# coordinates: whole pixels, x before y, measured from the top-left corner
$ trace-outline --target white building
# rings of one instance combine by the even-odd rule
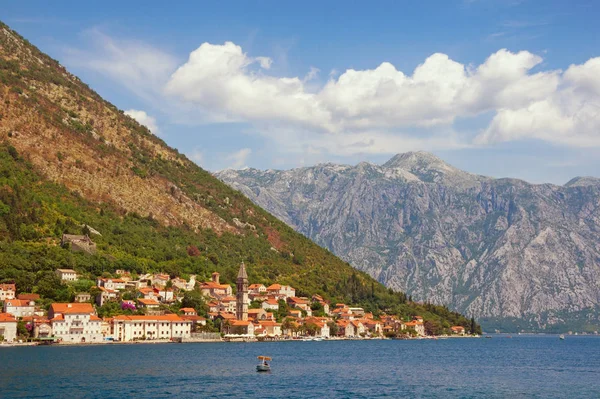
[[[75,281],[78,279],[77,274],[74,270],[70,269],[58,269],[57,268],[56,273],[61,280],[66,281]]]
[[[265,301],[264,300],[261,304],[261,307],[266,310],[278,310],[279,308],[279,304],[277,300],[273,299],[269,299]]]
[[[286,299],[290,297],[295,297],[295,292],[296,292],[294,288],[290,286],[277,284],[273,284],[268,287],[267,288],[267,293],[274,296],[279,299]]]
[[[101,319],[96,315],[92,306],[90,303],[53,303],[49,309],[48,316],[51,320],[53,334],[57,337],[61,338],[63,342],[69,343],[92,342],[101,342],[103,338],[102,334]]]
[[[11,342],[15,340],[17,335],[17,321],[15,317],[9,314],[4,313],[0,313],[0,336],[3,336],[4,341]]]
[[[7,299],[15,299],[16,288],[16,284],[0,284],[0,301],[3,301]]]
[[[118,291],[123,290],[126,288],[126,281],[122,279],[108,278],[98,278],[97,282],[97,286],[99,287],[103,287],[110,290],[114,290]]]
[[[4,301],[3,311],[6,313],[9,313],[18,318],[28,316],[33,316],[35,311],[35,302],[15,299],[9,299]]]
[[[192,321],[182,319],[180,316],[173,314],[161,315],[147,316],[135,315],[131,316],[121,315],[114,317],[113,322],[113,335],[116,340],[123,341],[130,341],[142,339],[162,339],[169,340],[173,338],[189,338],[191,334]]]

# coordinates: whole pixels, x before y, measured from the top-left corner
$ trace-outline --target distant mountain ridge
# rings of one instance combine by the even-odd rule
[[[391,308],[405,317],[418,314],[442,329],[457,324],[470,327],[469,320],[442,307],[410,303],[402,292],[393,292],[303,236],[195,164],[92,90],[79,79],[0,21],[0,221],[0,282],[15,282],[18,292],[36,292],[46,300],[69,302],[75,296],[55,275],[56,268],[67,267],[92,278],[121,268],[135,273],[160,272],[173,276],[196,275],[199,281],[207,280],[217,270],[225,283],[235,282],[240,262],[245,261],[251,282],[270,284],[274,282],[294,286],[299,296],[321,295],[328,301],[360,305],[376,314]],[[93,237],[96,250],[87,254],[72,251],[60,245],[62,234],[87,234],[94,230],[101,232]]]
[[[381,166],[363,162],[355,166],[324,164],[284,171],[247,169],[240,171],[227,170],[217,173],[218,177],[296,229],[390,287],[404,290],[415,298],[450,304],[452,308],[489,320],[488,326],[504,326],[551,330],[571,323],[599,327],[598,307],[600,300],[600,178],[578,176],[563,186],[548,184],[532,184],[516,179],[496,179],[465,172],[426,152],[410,152],[395,156]]]

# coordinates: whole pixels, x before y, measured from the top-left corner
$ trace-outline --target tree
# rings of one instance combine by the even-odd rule
[[[327,324],[329,328],[331,337],[332,336],[337,336],[339,331],[339,328],[337,324],[333,321],[329,321]]]
[[[250,303],[249,309],[258,309],[262,308],[262,301],[254,300]]]
[[[436,320],[426,320],[424,323],[425,334],[427,335],[434,336],[440,335],[443,333],[443,329],[440,323]]]
[[[195,309],[199,315],[206,315],[208,311],[208,307],[204,297],[199,291],[193,290],[191,291],[187,291],[185,292],[181,303],[182,307],[190,307]]]

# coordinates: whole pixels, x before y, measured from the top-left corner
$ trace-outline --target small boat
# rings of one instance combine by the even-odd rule
[[[271,357],[262,356],[258,356],[258,358],[261,362],[256,366],[257,372],[267,372],[271,370],[270,365],[266,362],[272,360]]]
[[[559,335],[559,339],[562,340],[566,339],[565,338],[564,334],[560,334],[562,335]]]

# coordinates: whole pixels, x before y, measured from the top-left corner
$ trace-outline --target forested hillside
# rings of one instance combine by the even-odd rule
[[[397,312],[407,316],[418,314],[447,326],[451,324],[470,325],[467,319],[442,307],[410,303],[404,294],[392,291],[315,244],[200,168],[94,92],[77,78],[0,22],[0,281],[16,281],[18,292],[37,292],[47,299],[71,300],[74,291],[56,281],[53,271],[60,267],[72,268],[90,278],[124,268],[138,273],[163,271],[173,275],[197,274],[199,280],[208,279],[212,271],[220,271],[224,282],[233,283],[240,261],[246,261],[250,282],[291,284],[298,289],[298,295],[320,294],[330,300],[364,305],[368,310]],[[94,254],[74,253],[59,244],[63,233],[89,234],[99,250]]]

